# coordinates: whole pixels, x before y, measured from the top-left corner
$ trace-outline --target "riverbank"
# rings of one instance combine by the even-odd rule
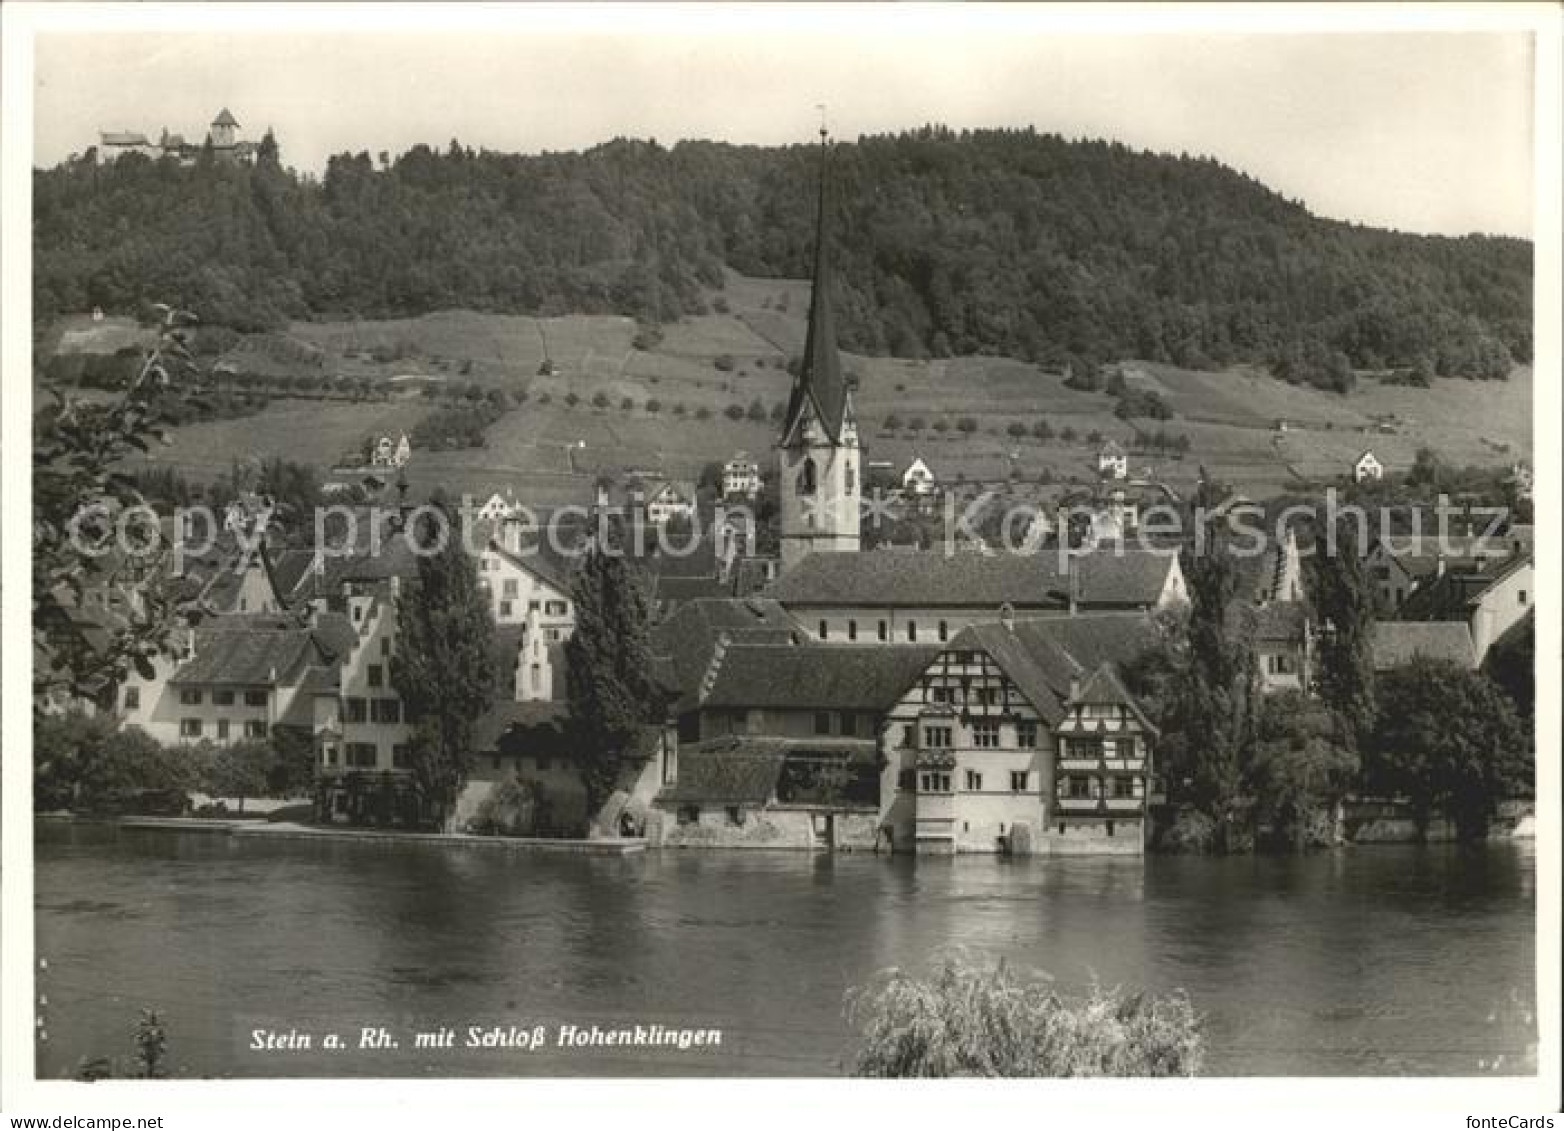
[[[140,818],[130,817],[111,822],[122,830],[191,832],[238,837],[253,837],[289,840],[325,840],[417,845],[549,853],[623,856],[646,851],[646,841],[640,838],[567,839],[488,836],[454,833],[423,833],[376,829],[320,827],[287,822],[242,821],[195,818]]]

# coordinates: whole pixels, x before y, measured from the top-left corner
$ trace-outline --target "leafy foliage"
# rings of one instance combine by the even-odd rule
[[[32,594],[35,704],[63,699],[97,700],[133,666],[145,677],[150,676],[150,659],[160,648],[174,616],[155,569],[137,580],[140,599],[124,624],[99,633],[102,625],[80,615],[87,588],[113,582],[127,555],[116,550],[116,532],[128,512],[147,503],[132,480],[116,468],[124,458],[149,451],[152,443],[169,439],[167,407],[179,400],[183,386],[196,372],[188,344],[194,315],[160,305],[157,340],[123,392],[104,400],[87,401],[52,389],[53,401],[35,413],[33,455]],[[146,544],[125,547],[131,558],[150,558]]]
[[[1368,783],[1382,793],[1408,797],[1422,818],[1441,811],[1452,818],[1461,839],[1475,839],[1485,834],[1494,805],[1501,800],[1530,794],[1534,787],[1532,743],[1508,698],[1483,674],[1469,671],[1452,662],[1420,656],[1384,674],[1380,682],[1378,722],[1366,761]]]
[[[1355,749],[1372,728],[1375,716],[1375,676],[1373,654],[1374,594],[1364,575],[1363,548],[1358,544],[1356,525],[1343,515],[1337,521],[1334,552],[1318,552],[1311,558],[1314,603],[1324,629],[1319,644],[1319,693],[1327,706],[1341,715],[1347,726],[1346,736]],[[1324,541],[1316,542],[1317,551],[1325,549]]]
[[[150,793],[180,794],[198,785],[197,763],[183,752],[165,747],[138,727],[120,727],[115,717],[105,713],[90,713],[78,708],[34,717],[34,799],[37,810],[118,811],[133,805],[138,796]]]
[[[1422,237],[1327,221],[1210,158],[1153,154],[1102,141],[1073,141],[1029,129],[961,131],[934,126],[837,145],[831,172],[842,344],[855,352],[917,357],[993,352],[1059,366],[1095,382],[1100,361],[1131,356],[1201,368],[1241,360],[1276,364],[1288,379],[1341,388],[1353,367],[1421,366],[1441,374],[1496,378],[1531,355],[1531,244],[1516,239]],[[419,145],[378,168],[367,152],[333,156],[318,181],[265,161],[249,167],[125,158],[105,167],[80,159],[34,173],[36,317],[86,309],[131,310],[150,295],[167,295],[234,329],[273,328],[313,312],[397,316],[459,306],[516,313],[619,312],[652,324],[703,311],[725,265],[757,277],[806,277],[813,243],[815,148],[615,140],[583,152],[524,156]]]
[[[1248,784],[1256,803],[1255,819],[1269,828],[1278,843],[1301,847],[1308,843],[1330,844],[1330,831],[1310,829],[1320,812],[1342,799],[1356,781],[1360,764],[1353,737],[1336,713],[1301,692],[1288,689],[1266,696],[1260,706],[1254,753],[1245,771]]]
[[[990,970],[956,951],[945,956],[927,980],[893,967],[848,995],[848,1015],[861,1037],[850,1067],[851,1075],[869,1077],[1160,1077],[1197,1075],[1205,1055],[1200,1019],[1182,991],[1160,998],[1094,987],[1083,1000],[1064,998],[1041,976],[1023,978],[1002,963]]]
[[[612,792],[631,747],[642,726],[658,721],[661,702],[654,678],[650,637],[650,609],[640,578],[623,554],[595,544],[585,556],[572,584],[577,623],[566,645],[571,726],[578,748],[588,814],[596,814]]]

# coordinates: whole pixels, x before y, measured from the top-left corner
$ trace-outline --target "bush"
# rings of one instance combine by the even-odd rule
[[[850,1074],[865,1077],[1169,1077],[1197,1075],[1205,1052],[1200,1019],[1182,991],[1160,998],[1094,986],[1084,998],[1065,999],[1044,976],[1020,977],[1002,963],[989,970],[958,952],[946,955],[931,978],[924,980],[892,967],[865,986],[848,992],[848,1016],[860,1037]]]
[[[732,372],[736,366],[735,360],[731,355],[723,354],[716,357],[713,363],[715,368],[723,373]]]
[[[570,408],[575,408],[580,402],[579,396],[573,391],[567,393],[564,399],[565,404]],[[603,397],[603,404],[597,407],[603,407],[607,405],[606,397]],[[597,395],[601,397],[602,393]]]
[[[656,398],[649,398],[645,405],[646,412],[653,414],[660,413],[662,406],[661,402]]]
[[[635,405],[633,399],[627,396],[622,399],[619,406],[622,411],[629,412],[634,410]]]
[[[956,427],[963,433],[969,435],[976,431],[977,426],[975,420],[970,417],[961,417],[957,422]]]
[[[602,391],[598,391],[591,397],[591,406],[600,410],[607,409],[611,403],[609,398],[606,393]]]
[[[544,813],[547,806],[541,785],[529,779],[520,779],[513,772],[493,783],[486,797],[481,801],[469,826],[473,832],[483,835],[508,836],[533,836],[545,824]]]
[[[683,402],[678,402],[673,407],[673,414],[678,417],[684,417],[687,413],[687,409]]]
[[[757,423],[766,421],[767,417],[767,410],[761,399],[757,398],[751,402],[747,412],[748,418]]]
[[[697,408],[695,415],[697,419],[702,421],[709,420],[711,416],[711,410],[706,406],[703,405]]]
[[[892,412],[885,417],[883,424],[884,430],[892,432],[899,431],[903,423],[898,414]]]
[[[742,420],[745,415],[745,410],[742,405],[734,404],[730,404],[724,411],[726,416],[731,420],[736,421]]]

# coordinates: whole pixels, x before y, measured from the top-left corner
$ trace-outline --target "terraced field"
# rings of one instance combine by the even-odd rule
[[[759,402],[769,415],[788,395],[787,359],[802,349],[809,294],[806,282],[730,277],[714,312],[662,328],[661,339],[635,349],[638,326],[627,317],[575,315],[543,318],[451,311],[408,320],[298,322],[268,345],[245,343],[240,355],[262,352],[277,366],[328,375],[368,376],[394,394],[388,400],[353,403],[282,399],[254,417],[189,426],[153,458],[199,476],[218,474],[238,455],[277,454],[325,467],[369,432],[410,430],[431,406],[411,393],[412,378],[527,392],[528,399],[489,428],[485,449],[417,453],[408,473],[416,485],[482,493],[507,485],[542,504],[587,500],[596,474],[634,468],[687,477],[741,448],[768,460],[775,425],[727,418],[727,410]],[[1288,385],[1246,368],[1211,374],[1134,361],[1125,366],[1128,381],[1161,394],[1177,415],[1171,422],[1137,421],[1138,426],[1188,435],[1192,449],[1182,460],[1134,456],[1132,466],[1176,485],[1192,483],[1200,466],[1260,497],[1307,479],[1338,479],[1366,446],[1392,470],[1409,465],[1418,446],[1428,444],[1456,461],[1497,464],[1530,457],[1531,372],[1522,369],[1506,384],[1441,380],[1430,390],[1385,386],[1368,378],[1348,397]],[[1093,447],[1084,438],[1094,431],[1134,444],[1135,427],[1114,417],[1112,397],[1065,388],[1060,376],[1014,360],[984,357],[915,361],[847,356],[843,361],[858,380],[857,404],[869,461],[902,465],[919,453],[945,478],[975,481],[1017,476],[1066,481],[1094,476]],[[45,348],[98,350],[134,338],[134,326],[72,319]],[[1010,437],[1013,422],[1030,427],[1041,418],[1079,434],[1076,443]],[[554,373],[540,374],[545,345]],[[955,426],[970,417],[970,433]]]

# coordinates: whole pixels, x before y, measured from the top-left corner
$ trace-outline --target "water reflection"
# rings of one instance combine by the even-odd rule
[[[1495,845],[1483,850],[1376,848],[1296,858],[1192,859],[938,860],[764,852],[670,852],[635,858],[558,857],[354,843],[282,842],[72,826],[39,827],[37,882],[39,952],[51,958],[51,1039],[39,1062],[45,1076],[67,1072],[81,1055],[123,1052],[129,1020],[143,1003],[166,1010],[176,1062],[197,1075],[823,1074],[836,1071],[845,1053],[842,993],[886,965],[920,967],[952,944],[1053,974],[1066,988],[1101,982],[1162,991],[1184,987],[1207,1017],[1212,1072],[1238,1074],[1470,1073],[1501,1055],[1514,1067],[1536,1037],[1523,1003],[1532,999],[1534,860],[1529,846]],[[257,1054],[246,1047],[254,1027],[421,1029],[530,1022],[585,1024],[654,1023],[723,1028],[723,1048],[699,1053],[644,1049],[527,1053],[478,1050]]]

